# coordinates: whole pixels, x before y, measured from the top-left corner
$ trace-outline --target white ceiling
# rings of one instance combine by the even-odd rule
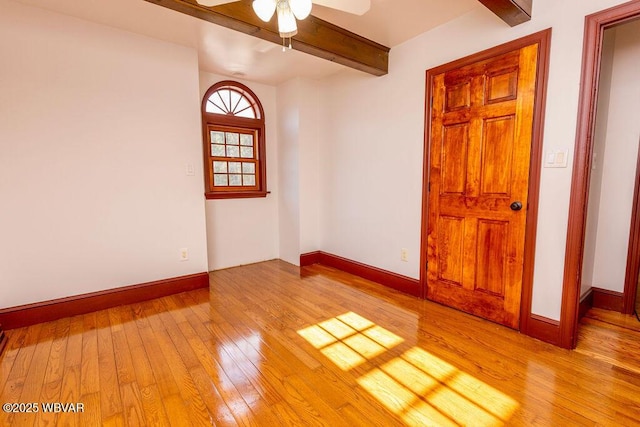
[[[14,0],[22,3],[190,47],[197,49],[201,70],[274,85],[295,77],[321,78],[346,68],[340,65],[292,50],[283,52],[280,46],[191,17],[142,0]],[[361,17],[320,6],[314,5],[312,14],[391,48],[482,5],[476,0],[371,0],[371,10]]]

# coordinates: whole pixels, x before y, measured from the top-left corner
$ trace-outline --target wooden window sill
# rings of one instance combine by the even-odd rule
[[[227,191],[223,192],[209,192],[205,193],[206,200],[223,199],[248,198],[263,198],[267,196],[270,192],[264,191]]]

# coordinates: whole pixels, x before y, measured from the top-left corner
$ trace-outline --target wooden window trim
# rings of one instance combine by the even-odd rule
[[[265,121],[263,108],[257,96],[246,86],[234,81],[222,81],[212,85],[203,97],[201,109],[202,119],[205,195],[205,199],[259,198],[264,197],[268,194],[267,187],[266,172]],[[236,129],[255,132],[256,136],[256,186],[245,189],[234,187],[213,188],[213,176],[212,163],[214,156],[210,154],[209,127]],[[250,100],[256,112],[256,119],[207,112],[206,107],[209,97],[216,91],[230,87],[236,89]]]

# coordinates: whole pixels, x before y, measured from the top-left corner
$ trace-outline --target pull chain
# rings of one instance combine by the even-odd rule
[[[286,50],[286,38],[283,37],[282,40],[282,52],[285,52]],[[288,47],[290,51],[292,48],[292,39],[293,38],[289,37],[289,42]]]

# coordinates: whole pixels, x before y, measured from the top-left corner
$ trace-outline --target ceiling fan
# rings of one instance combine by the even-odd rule
[[[264,22],[269,22],[275,13],[277,15],[279,35],[284,39],[292,37],[297,34],[297,28],[296,19],[302,20],[309,16],[312,8],[312,3],[343,11],[357,15],[362,15],[370,9],[371,0],[257,0],[253,0],[252,5],[257,16]],[[196,0],[199,5],[211,7],[233,2],[233,0]]]

